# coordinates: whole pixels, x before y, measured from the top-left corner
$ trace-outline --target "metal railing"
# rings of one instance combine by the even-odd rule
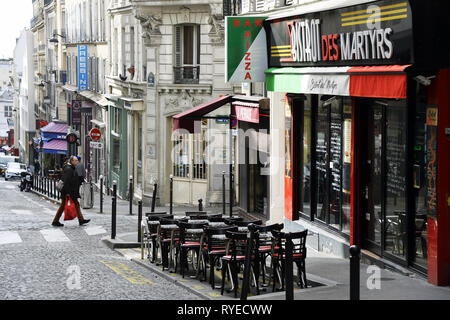
[[[34,174],[33,177],[32,190],[33,190],[46,196],[50,198],[50,199],[59,200],[61,196],[60,191],[57,190],[56,186],[58,179],[51,178],[47,176],[42,176]]]
[[[181,67],[174,67],[174,83],[177,84],[195,84],[199,83],[199,80],[200,66],[185,66]]]

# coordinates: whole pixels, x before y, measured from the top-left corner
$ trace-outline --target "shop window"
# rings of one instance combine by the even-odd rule
[[[406,235],[407,235],[406,208],[406,137],[405,125],[407,121],[406,107],[404,102],[391,101],[386,109],[386,194],[385,198],[386,206],[386,220],[385,251],[400,256],[404,257],[406,253],[407,247]]]
[[[300,166],[300,179],[303,183],[299,187],[300,192],[299,203],[299,210],[304,214],[310,216],[311,212],[311,151],[312,147],[311,132],[311,112],[312,108],[311,103],[311,96],[310,94],[304,104],[303,113],[303,142],[303,146],[302,163]]]
[[[314,175],[309,174],[303,176],[304,198],[308,200],[306,187],[314,187],[316,191],[310,194],[315,195],[315,207],[313,211],[314,218],[329,225],[333,228],[349,235],[350,225],[350,182],[351,160],[351,109],[351,99],[334,96],[323,95],[318,97],[315,119],[314,141],[315,149],[314,158],[306,151],[313,148],[311,138],[309,138],[311,122],[310,112],[306,103],[303,119],[304,169],[305,173],[315,170]],[[316,179],[314,185],[306,180],[312,176]],[[307,208],[308,203],[305,201],[303,209]]]
[[[113,171],[118,174],[120,173],[120,139],[117,137],[114,136],[112,137],[113,147],[112,153],[113,157]]]

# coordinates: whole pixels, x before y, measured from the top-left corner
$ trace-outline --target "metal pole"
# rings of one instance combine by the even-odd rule
[[[233,199],[233,142],[232,123],[232,118],[230,114],[229,120],[230,140],[230,151],[229,149],[230,155],[230,160],[229,169],[230,175],[229,179],[230,187],[229,194],[230,192],[230,203],[229,212],[230,218],[232,217]]]
[[[227,214],[226,213],[226,200],[225,183],[225,171],[223,171],[222,174],[222,179],[223,195],[223,215]]]
[[[141,231],[142,213],[142,200],[139,200],[138,203],[138,242],[140,242],[142,241],[141,236]]]
[[[132,211],[133,195],[133,178],[131,175],[129,178],[129,214],[132,215]]]
[[[111,239],[115,239],[116,233],[116,204],[117,198],[116,200],[117,194],[117,181],[114,180],[113,182],[113,186],[112,205],[112,224],[111,235]]]
[[[157,185],[155,182],[153,192],[152,203],[151,208],[151,212],[155,212],[156,197],[157,191]]]
[[[293,242],[289,234],[286,238],[286,243],[285,245],[286,251],[285,253],[286,257],[285,274],[283,275],[285,279],[286,291],[286,300],[294,300],[293,276]]]
[[[352,245],[349,250],[350,252],[350,300],[360,300],[360,250],[359,246],[355,245]]]
[[[198,201],[199,205],[199,209],[197,210],[202,211],[203,211],[203,207],[202,202],[204,200],[200,199]]]
[[[101,174],[100,179],[100,213],[103,213],[103,177]]]
[[[173,212],[173,176],[171,173],[170,178],[170,214],[174,213]]]

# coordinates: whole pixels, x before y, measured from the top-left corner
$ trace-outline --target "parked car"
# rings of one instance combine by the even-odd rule
[[[13,156],[0,155],[0,175],[3,176],[5,175],[5,172],[7,168],[7,164],[10,162],[17,162],[19,161],[19,157]]]
[[[6,181],[13,178],[21,178],[21,173],[23,172],[27,172],[27,168],[25,164],[14,162],[10,162],[7,164],[7,168],[5,172],[5,181]]]

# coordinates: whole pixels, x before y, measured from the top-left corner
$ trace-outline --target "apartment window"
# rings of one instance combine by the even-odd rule
[[[175,27],[175,50],[174,73],[175,83],[198,83],[199,79],[200,63],[200,25],[179,25]]]
[[[12,106],[4,106],[4,117],[7,118],[12,117]]]

